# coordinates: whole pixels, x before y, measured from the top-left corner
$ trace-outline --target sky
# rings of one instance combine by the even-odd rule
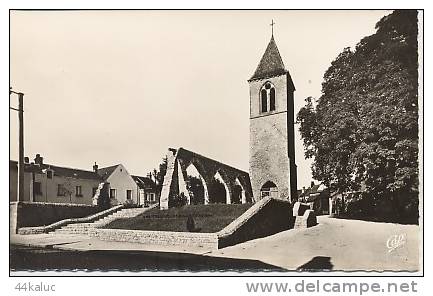
[[[14,90],[24,93],[24,119],[25,155],[33,159],[36,153],[40,153],[45,162],[57,165],[90,170],[95,161],[101,167],[122,163],[131,174],[144,175],[158,166],[169,147],[182,147],[246,171],[249,167],[249,88],[247,80],[252,76],[271,37],[271,19],[275,22],[274,37],[285,65],[295,84],[295,116],[308,96],[319,97],[324,73],[331,63],[345,47],[353,47],[364,37],[375,33],[375,23],[391,11],[343,11],[227,11],[12,11],[10,17],[10,84]],[[304,158],[302,140],[295,124],[296,161],[298,168],[298,187],[307,186],[311,183],[311,161]],[[16,111],[10,110],[10,159],[18,159],[18,117]],[[18,98],[11,94],[10,105],[16,107]]]

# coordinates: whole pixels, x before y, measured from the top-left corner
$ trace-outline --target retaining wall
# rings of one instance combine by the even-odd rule
[[[98,206],[85,205],[56,203],[25,202],[10,202],[10,217],[11,221],[17,228],[24,227],[41,226],[48,225],[63,219],[72,218],[79,218],[91,215],[101,210]]]
[[[200,247],[208,249],[218,249],[218,237],[216,233],[200,233],[180,232],[158,231],[131,230],[115,229],[92,229],[88,232],[90,236],[103,240],[109,241],[132,242],[137,243],[163,245],[174,245],[178,246],[180,245]]]
[[[233,245],[253,239],[269,236],[279,232],[293,228],[295,219],[292,215],[292,205],[287,201],[267,197],[261,200],[254,205],[242,215],[218,233],[218,248],[221,248]]]

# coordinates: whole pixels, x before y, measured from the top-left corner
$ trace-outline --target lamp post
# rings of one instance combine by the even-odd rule
[[[18,111],[19,121],[19,149],[18,170],[18,192],[17,201],[24,201],[24,137],[23,108],[23,100],[24,94],[20,92],[14,92],[10,87],[10,94],[14,94],[18,95],[18,109],[11,107],[9,108],[13,110]]]

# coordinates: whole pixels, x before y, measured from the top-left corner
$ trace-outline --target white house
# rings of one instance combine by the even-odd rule
[[[139,204],[138,192],[139,193],[137,185],[133,178],[122,164],[118,164],[113,166],[102,168],[99,169],[95,163],[94,170],[105,182],[109,183],[109,190],[110,202],[113,204],[117,204],[130,203]]]

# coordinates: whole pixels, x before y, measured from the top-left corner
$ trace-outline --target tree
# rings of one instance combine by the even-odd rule
[[[74,188],[73,184],[72,179],[71,177],[67,177],[65,181],[61,184],[58,185],[58,190],[61,196],[68,196],[69,198],[69,202],[72,203],[72,196]]]
[[[345,48],[331,64],[324,76],[321,97],[316,100],[310,97],[306,99],[306,104],[297,115],[297,120],[300,124],[300,131],[304,144],[306,158],[313,158],[312,172],[314,177],[332,189],[339,192],[358,191],[363,184],[362,207],[371,209],[387,207],[394,209],[391,220],[402,222],[418,219],[418,94],[417,11],[395,11],[380,20],[376,25],[377,33],[362,39],[353,50]]]
[[[154,169],[151,173],[156,181],[156,187],[158,192],[161,193],[162,188],[164,180],[165,175],[167,171],[168,158],[165,156],[162,160],[162,161],[159,165],[159,170]]]
[[[191,204],[204,204],[204,187],[200,178],[193,176],[188,175],[187,178],[187,188],[189,192],[191,200]]]
[[[212,203],[226,203],[226,190],[223,183],[219,180],[215,178],[213,178],[208,186],[209,192],[209,202]]]

